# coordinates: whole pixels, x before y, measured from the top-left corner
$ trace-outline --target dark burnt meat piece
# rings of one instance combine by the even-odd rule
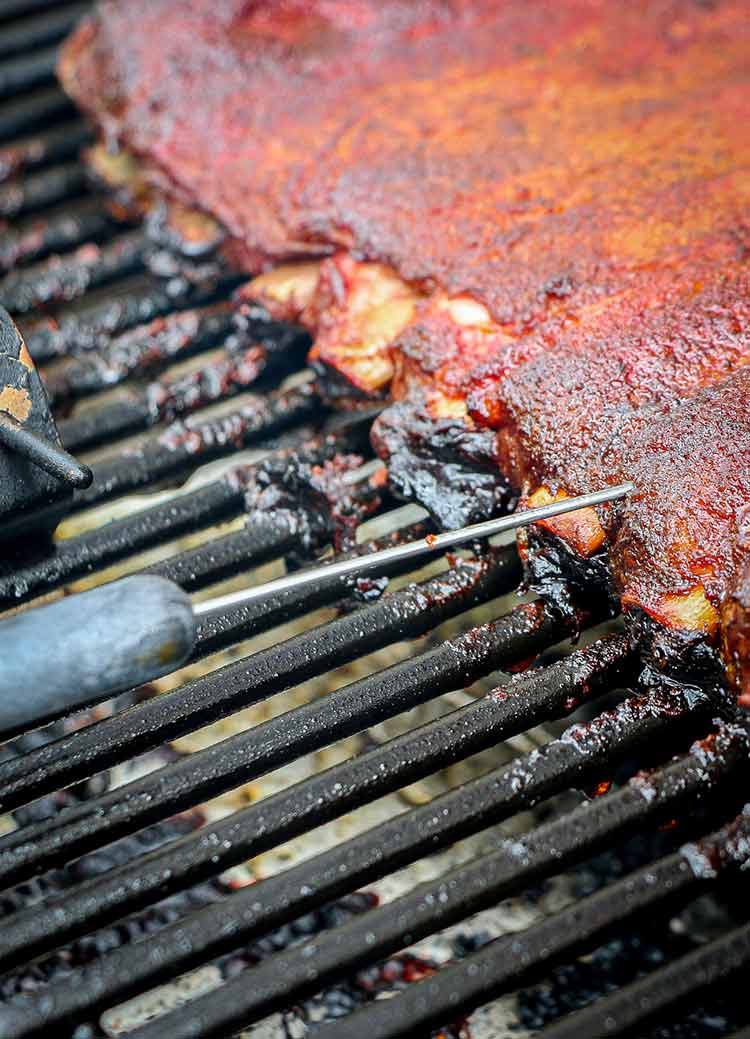
[[[379,453],[388,459],[389,482],[396,494],[408,501],[419,501],[444,529],[452,529],[477,522],[507,510],[512,500],[508,485],[499,473],[494,457],[494,437],[490,431],[470,429],[463,423],[433,420],[417,405],[401,402],[388,408],[379,418],[373,432],[374,445]]]

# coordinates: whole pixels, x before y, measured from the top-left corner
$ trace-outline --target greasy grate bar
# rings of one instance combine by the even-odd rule
[[[692,1003],[713,986],[726,982],[742,972],[746,978],[750,960],[750,923],[733,930],[585,1009],[545,1029],[542,1034],[545,1039],[577,1039],[585,1035],[621,1035],[635,1027],[642,1027],[683,1003]]]
[[[613,883],[602,890],[522,932],[498,938],[479,951],[410,986],[395,999],[375,1002],[345,1021],[325,1028],[319,1034],[327,1039],[356,1039],[365,1033],[371,1039],[417,1034],[469,1013],[490,1000],[542,979],[554,965],[591,950],[623,927],[628,927],[653,914],[665,915],[702,894],[743,867],[747,861],[750,818],[745,813],[730,825]],[[549,1028],[542,1035],[577,1037],[616,1034],[611,1025],[599,1032],[594,1025],[573,1016],[560,1032]],[[682,960],[681,978],[687,979],[692,995],[698,975]],[[669,998],[675,990],[664,979],[660,989],[654,974],[652,988]],[[638,1008],[639,1001],[632,987],[627,990],[628,1008]],[[710,869],[695,868],[695,854],[714,864]],[[726,854],[727,841],[737,842],[737,852]]]
[[[61,435],[70,434],[65,444],[72,452],[87,449],[148,430],[158,425],[175,421],[216,403],[229,400],[250,389],[258,390],[280,382],[283,377],[299,366],[295,363],[305,351],[291,348],[286,352],[274,350],[266,351],[259,345],[238,353],[227,347],[219,358],[210,359],[203,368],[172,379],[164,378],[150,384],[139,394],[131,394],[129,399],[120,401],[116,409],[108,405],[89,417],[85,425],[77,422],[70,428],[60,428]],[[293,345],[298,347],[302,341],[298,336]]]
[[[120,917],[229,866],[245,860],[484,749],[535,724],[570,712],[584,699],[593,698],[630,675],[634,654],[620,635],[579,652],[546,668],[519,677],[503,690],[497,690],[447,716],[387,742],[274,795],[139,861],[134,868],[124,867],[66,892],[65,897],[6,918],[0,940],[0,969],[5,969],[89,930],[94,915],[98,926]],[[461,794],[461,810],[444,815],[441,831],[432,830],[430,840],[443,845],[456,839],[456,822],[468,832],[481,828],[507,804],[509,790],[520,791],[517,766],[509,767]],[[580,777],[584,759],[562,742],[539,757],[532,785],[524,784],[525,796],[537,799],[560,782]],[[421,843],[404,845],[402,835],[399,854],[419,857]]]
[[[104,349],[113,336],[137,325],[185,308],[209,303],[224,296],[242,280],[236,276],[223,276],[196,284],[186,279],[173,279],[166,282],[142,284],[136,287],[128,286],[126,294],[118,287],[104,301],[91,301],[81,304],[75,313],[61,314],[54,323],[37,324],[30,328],[24,328],[26,343],[37,364],[62,356],[78,354],[90,349]]]
[[[155,440],[112,459],[93,464],[94,481],[91,487],[75,495],[71,511],[76,512],[163,482],[183,477],[200,465],[229,455],[242,448],[250,447],[307,421],[323,421],[325,412],[313,384],[309,382],[297,388],[264,396],[244,395],[245,403],[228,415],[194,422],[176,423]]]
[[[37,90],[5,104],[0,107],[0,143],[6,143],[35,130],[77,115],[75,108],[65,93],[57,85]]]
[[[7,20],[25,17],[31,15],[36,15],[51,7],[68,6],[67,0],[53,0],[4,0],[0,14],[0,22]]]
[[[746,735],[730,729],[698,746],[677,762],[542,827],[519,841],[507,842],[501,849],[414,891],[355,922],[272,959],[222,987],[218,1000],[213,993],[135,1033],[141,1039],[224,1038],[240,1027],[288,1003],[295,993],[318,990],[329,978],[341,976],[353,967],[379,958],[592,855],[595,851],[645,826],[671,818],[713,793],[747,763]],[[404,817],[393,819],[294,868],[232,894],[226,901],[194,914],[150,938],[106,955],[40,995],[0,1009],[0,1025],[9,1037],[42,1035],[51,1025],[78,1021],[91,1012],[150,986],[276,926],[408,862],[397,850],[406,839],[418,842],[423,855],[433,848],[432,832],[450,817],[456,822],[454,840],[463,830],[464,805],[459,802],[464,791],[478,792],[479,779]],[[577,726],[568,741],[568,753],[582,765],[588,746],[605,768],[611,764],[609,741],[616,735],[614,746],[646,748],[660,733],[670,732],[674,719],[672,705],[664,712],[654,708],[608,712],[614,723],[597,733],[592,726]],[[536,782],[537,757],[504,768],[509,814],[525,804],[524,786]],[[490,823],[503,813],[483,816]]]
[[[242,480],[231,473],[219,480],[151,507],[57,543],[40,559],[23,566],[5,566],[0,575],[0,607],[5,608],[15,606],[60,587],[65,584],[155,546],[232,518],[242,511],[244,492]]]
[[[44,555],[24,565],[13,562],[0,569],[0,608],[12,607],[58,588],[72,581],[186,534],[210,527],[240,515],[245,507],[245,492],[258,467],[246,464],[234,468],[219,479],[195,490],[180,494],[166,501],[51,545]],[[345,451],[356,450],[362,446],[364,429],[356,423],[338,433],[307,444],[295,451],[295,458],[319,465]],[[274,525],[281,543],[288,537],[289,517],[281,509],[262,517],[266,533]],[[278,451],[269,454],[266,460],[272,462],[290,458],[289,452]]]
[[[78,156],[80,149],[92,141],[93,136],[86,124],[78,120],[72,120],[62,125],[57,120],[53,129],[43,131],[34,136],[22,138],[0,147],[0,184],[21,173],[27,173],[51,164],[64,161]],[[0,109],[0,122],[2,119],[2,109]]]
[[[98,243],[115,233],[115,224],[105,210],[96,202],[86,200],[83,204],[46,217],[28,222],[20,229],[3,233],[0,237],[0,273],[7,272],[23,264],[35,262],[56,253],[65,252],[87,242]]]
[[[331,692],[322,702],[304,705],[180,760],[115,791],[62,812],[54,825],[27,828],[0,838],[0,882],[4,887],[48,866],[54,865],[241,785],[304,755],[361,731],[497,669],[517,664],[566,636],[565,625],[540,603],[521,605],[501,619],[470,630],[422,654]],[[264,699],[278,691],[277,664],[285,664],[282,654],[267,650],[190,682],[175,700],[179,717],[190,703],[190,729],[210,722],[228,710],[236,710]],[[428,630],[438,617],[455,615],[503,589],[492,566],[461,567],[456,583],[412,589],[414,620],[404,619],[398,602],[391,607],[389,627],[372,633],[373,648]],[[330,642],[330,625],[304,642],[302,635],[290,641],[292,653],[304,653],[315,638]],[[132,730],[131,753],[137,752],[140,731],[137,715]],[[430,593],[439,601],[433,615],[427,616]],[[355,615],[348,632],[356,637],[360,629]],[[309,664],[305,659],[297,672],[306,677]],[[358,637],[357,657],[362,653],[364,640]]]
[[[429,881],[391,903],[363,915],[349,925],[328,932],[299,947],[268,959],[243,977],[230,980],[220,989],[193,1002],[188,1011],[180,1010],[133,1033],[135,1039],[221,1039],[240,1027],[250,1024],[364,965],[384,958],[409,943],[413,943],[577,863],[638,828],[665,819],[667,810],[676,811],[713,792],[703,772],[702,754],[698,761],[687,759],[650,777],[653,799],[645,809],[642,789],[627,787],[589,807],[575,810],[519,840],[506,842],[497,853],[486,855],[433,881]],[[577,1036],[605,1034],[582,1031]],[[314,956],[315,970],[309,968]]]
[[[0,291],[5,308],[14,315],[25,315],[37,309],[79,299],[92,289],[143,270],[148,255],[155,248],[140,231],[132,231],[101,247],[83,245],[71,257],[53,258],[38,265],[19,269],[9,274],[0,285]],[[61,182],[56,180],[60,167],[55,167],[51,172],[37,174],[38,181],[47,177],[55,189]],[[73,182],[80,176],[80,167],[76,166],[61,176],[63,183],[69,173]],[[7,187],[1,191],[13,191]]]
[[[329,606],[348,598],[357,587],[348,576],[322,580],[315,585],[300,589],[289,589],[285,592],[276,594],[263,601],[234,607],[226,611],[203,617],[199,625],[193,659],[199,659],[260,632],[268,630],[296,617],[307,616],[322,606]],[[361,544],[351,553],[342,554],[339,558],[343,559],[355,554],[365,554],[427,536],[434,528],[430,521],[423,521],[393,532],[375,541]],[[397,576],[410,570],[410,560],[388,570],[389,576]]]
[[[160,576],[172,581],[191,593],[264,563],[292,553],[299,543],[299,527],[290,516],[256,513],[243,529],[215,538],[205,544],[144,567],[135,573]]]
[[[204,308],[180,311],[158,321],[139,326],[116,337],[102,348],[71,357],[44,373],[45,388],[53,406],[64,407],[120,385],[130,378],[158,374],[170,364],[188,359],[217,345],[234,330],[237,308],[226,300]],[[257,322],[252,330],[262,336],[261,322]]]
[[[172,378],[167,375],[138,390],[129,390],[127,396],[60,423],[58,429],[68,451],[80,451],[147,430],[157,424],[168,422],[219,401],[227,400],[262,381],[265,386],[302,367],[309,340],[301,331],[290,327],[281,328],[272,322],[250,321],[242,328],[243,316],[228,306],[225,313],[200,315],[194,321],[194,312],[189,310],[171,354],[156,330],[152,330],[151,352],[130,360],[130,371],[124,363],[110,365],[105,361],[80,358],[73,383],[71,370],[64,373],[65,385],[57,378],[51,382],[53,395],[85,396],[103,389],[107,380],[114,385],[142,372],[157,371],[167,365],[211,350],[223,337],[222,354],[208,359],[200,369]],[[168,340],[178,322],[172,321],[164,338]]]
[[[45,84],[54,82],[58,50],[57,46],[48,46],[17,57],[10,57],[0,61],[0,102],[5,100],[23,91]],[[0,50],[4,50],[8,43],[0,44]]]
[[[29,175],[21,181],[9,182],[0,187],[0,217],[6,219],[23,217],[62,202],[72,200],[83,194],[86,184],[85,170],[76,160],[68,163],[56,165]],[[17,275],[24,288],[24,293],[15,288],[13,277],[7,278],[2,287],[3,297],[8,309],[22,314],[34,307],[37,302],[45,302],[43,286],[46,273],[42,268],[37,274],[41,287],[34,293],[31,284],[35,271]]]
[[[2,811],[6,811],[142,753],[205,725],[207,716],[195,713],[194,695],[201,696],[201,687],[187,686],[147,702],[24,754],[0,763],[0,785],[2,789]],[[380,603],[361,608],[352,618],[342,618],[309,634],[300,635],[253,657],[262,677],[259,685],[244,687],[243,696],[260,697],[270,674],[274,677],[273,691],[280,692],[307,678],[353,660],[358,654],[395,640],[403,629],[393,630],[394,623],[407,625],[402,631],[421,633],[416,611],[425,605],[420,587],[395,593]],[[204,617],[198,632],[196,658],[342,598],[350,589],[346,579],[338,579],[278,597],[277,601],[238,607],[216,616]],[[498,562],[499,578],[512,588],[519,564],[510,552]],[[220,718],[239,708],[228,697],[226,705],[218,698],[215,717]],[[364,553],[388,545],[388,539],[360,547]],[[219,697],[218,683],[212,682],[205,694]],[[428,623],[444,619],[443,612],[430,614]],[[229,681],[232,673],[226,669],[221,673],[221,684]],[[405,532],[418,537],[422,531],[418,525]]]
[[[50,43],[60,40],[68,34],[75,25],[82,14],[89,9],[90,3],[72,3],[68,5],[11,26],[5,25],[0,29],[0,57],[5,57],[36,49]],[[2,14],[6,15],[6,5],[3,5]]]

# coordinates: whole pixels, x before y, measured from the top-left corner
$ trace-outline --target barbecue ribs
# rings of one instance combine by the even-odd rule
[[[224,254],[257,276],[245,290],[280,316],[300,321],[316,334],[312,356],[331,395],[348,402],[380,396],[397,400],[378,421],[375,437],[398,490],[427,504],[447,525],[482,518],[520,491],[534,501],[595,486],[616,474],[640,478],[639,497],[623,510],[604,509],[549,525],[549,543],[594,570],[605,549],[627,608],[677,631],[718,639],[723,609],[726,660],[739,655],[726,617],[741,615],[747,600],[739,578],[737,509],[747,496],[741,435],[728,432],[750,355],[750,56],[750,20],[742,0],[711,4],[665,0],[610,5],[588,0],[267,0],[131,0],[126,5],[105,1],[66,46],[61,65],[62,81],[103,131],[92,163],[143,212],[164,208],[190,244],[223,236]],[[736,446],[736,467],[721,460],[722,445]],[[551,555],[531,544],[538,574]],[[683,497],[673,475],[680,470],[692,492]]]

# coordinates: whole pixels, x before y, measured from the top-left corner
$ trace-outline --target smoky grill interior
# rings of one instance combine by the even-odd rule
[[[748,1009],[733,987],[750,964],[746,876],[750,818],[743,807],[748,768],[748,731],[726,701],[692,687],[652,688],[637,685],[637,654],[593,588],[579,597],[576,616],[563,618],[542,600],[511,598],[522,576],[514,546],[478,545],[473,552],[383,580],[333,581],[203,621],[190,667],[156,689],[134,690],[109,706],[13,740],[0,753],[2,927],[0,935],[0,1035],[158,1039],[378,1036],[693,1036],[746,1035]],[[400,512],[369,449],[370,414],[336,415],[322,402],[305,367],[306,336],[231,296],[240,279],[213,255],[186,256],[157,227],[137,228],[89,182],[78,157],[90,135],[54,81],[55,48],[86,4],[7,0],[0,12],[0,300],[16,317],[46,385],[64,444],[94,466],[94,485],[78,493],[53,545],[13,542],[0,559],[0,604],[5,611],[137,570],[161,574],[198,594],[286,566],[304,566],[325,552],[363,552],[432,530],[428,518]],[[262,877],[236,871],[309,835],[313,849]],[[213,742],[200,732],[265,704],[268,715]],[[220,799],[276,775],[272,791],[217,810]],[[495,915],[497,906],[527,907],[532,922],[520,928]],[[283,700],[303,683],[318,683],[319,699]],[[322,770],[294,768],[332,748]],[[330,827],[358,819],[334,841]],[[398,792],[425,783],[408,802]]]

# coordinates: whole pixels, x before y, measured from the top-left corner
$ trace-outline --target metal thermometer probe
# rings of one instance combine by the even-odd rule
[[[146,575],[129,577],[26,611],[0,623],[0,739],[90,705],[176,670],[190,657],[195,645],[198,619],[227,608],[261,601],[275,595],[327,580],[387,569],[389,565],[518,528],[576,510],[620,499],[634,492],[634,485],[626,483],[410,542],[370,554],[308,568],[270,582],[193,605],[187,593],[168,579]]]

